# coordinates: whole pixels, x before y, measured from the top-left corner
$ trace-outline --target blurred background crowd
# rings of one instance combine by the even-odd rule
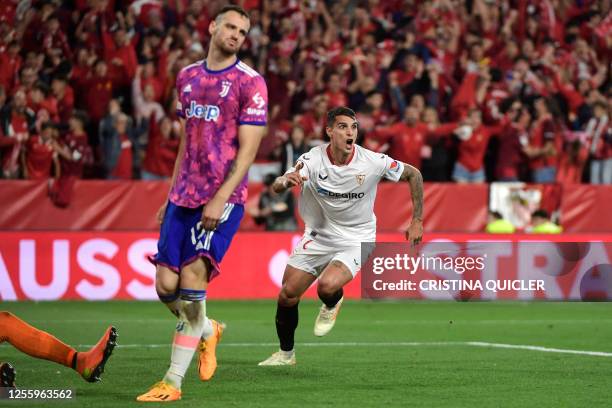
[[[488,181],[513,181],[612,184],[612,133],[609,121],[611,109],[612,2],[604,0],[350,0],[328,1],[246,0],[237,2],[251,14],[251,28],[240,58],[265,76],[269,91],[269,127],[250,177],[261,182],[268,173],[280,173],[311,147],[325,141],[325,112],[333,106],[346,105],[358,112],[361,145],[417,166],[427,181],[483,182]],[[180,0],[3,0],[0,5],[0,155],[3,178],[52,179],[50,193],[59,204],[69,201],[70,186],[77,178],[158,179],[171,176],[178,145],[179,124],[175,115],[175,78],[181,68],[206,57],[209,21],[226,1]]]

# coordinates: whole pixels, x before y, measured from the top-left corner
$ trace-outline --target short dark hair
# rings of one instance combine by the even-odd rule
[[[87,127],[89,120],[87,113],[81,110],[74,110],[71,116],[71,118],[75,119],[79,121],[83,127]]]
[[[47,121],[43,123],[41,127],[41,130],[45,130],[49,128],[56,129],[57,129],[57,125],[53,122],[51,121]]]
[[[352,119],[356,120],[356,116],[355,112],[351,109],[347,107],[336,107],[327,112],[327,127],[333,127],[336,117],[341,116],[347,116],[352,118]]]
[[[500,212],[492,210],[491,212],[490,210],[490,214],[495,218],[499,220],[499,219],[503,219],[503,217]]]
[[[45,96],[47,96],[49,92],[49,88],[46,83],[45,83],[41,81],[36,81],[32,88],[32,89],[36,89],[41,91]]]
[[[542,218],[549,219],[549,215],[547,211],[542,209],[538,209],[532,213],[532,218],[537,217]]]
[[[225,6],[216,14],[215,19],[215,20],[224,14],[228,12],[233,11],[248,19],[250,19],[250,17],[246,10],[239,6],[230,4]]]
[[[593,103],[593,108],[599,107],[603,109],[607,109],[607,103],[601,100],[598,100]]]
[[[58,81],[66,83],[68,83],[68,79],[65,75],[61,75],[59,74],[52,77],[52,81]]]

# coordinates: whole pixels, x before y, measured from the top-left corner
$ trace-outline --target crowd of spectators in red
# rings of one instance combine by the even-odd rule
[[[466,182],[507,181],[612,183],[611,83],[612,17],[609,0],[338,0],[245,0],[237,2],[251,13],[251,28],[240,58],[265,76],[269,91],[269,130],[258,155],[257,162],[280,163],[280,171],[306,150],[324,141],[325,113],[331,106],[346,105],[358,112],[361,144],[421,168],[425,180]],[[175,100],[174,79],[181,68],[206,56],[210,18],[227,2],[195,0],[4,0],[0,6],[0,154],[3,178],[53,179],[51,192],[59,203],[69,200],[69,187],[76,178],[155,179],[171,176],[178,145],[179,125],[174,112]]]

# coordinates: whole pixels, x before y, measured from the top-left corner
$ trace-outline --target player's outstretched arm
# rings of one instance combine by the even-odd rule
[[[422,240],[423,230],[422,222],[423,216],[423,180],[420,171],[411,165],[404,163],[404,169],[400,179],[402,181],[408,181],[410,186],[413,208],[412,222],[406,232],[406,239],[414,245],[418,244]]]
[[[299,173],[304,166],[303,162],[297,162],[299,163],[295,166],[295,170],[284,175],[276,178],[272,186],[272,188],[276,193],[280,193],[286,190],[295,186],[301,186],[306,179],[307,181],[307,176],[301,176]]]
[[[239,146],[237,155],[227,176],[224,182],[211,200],[205,206],[202,216],[202,224],[205,230],[214,230],[217,226],[223,212],[225,204],[247,173],[249,168],[253,162],[266,129],[264,126],[250,125],[241,125],[238,130]]]

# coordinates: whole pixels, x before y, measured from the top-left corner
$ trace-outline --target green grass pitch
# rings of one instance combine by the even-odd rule
[[[228,327],[218,351],[220,366],[212,381],[202,384],[198,379],[194,360],[183,385],[183,400],[172,404],[178,407],[366,407],[425,406],[440,407],[513,406],[517,407],[610,406],[612,385],[612,303],[434,302],[345,302],[334,331],[324,338],[315,338],[311,332],[319,303],[304,301],[300,308],[300,325],[296,334],[297,367],[258,367],[257,363],[277,349],[274,322],[275,305],[273,301],[208,301],[209,316],[228,322]],[[161,304],[153,302],[89,302],[4,303],[1,307],[72,345],[94,344],[109,323],[118,327],[120,345],[109,360],[101,383],[87,384],[69,369],[24,355],[5,343],[0,348],[0,359],[15,363],[19,387],[32,389],[73,388],[77,394],[74,402],[0,402],[1,406],[98,407],[142,406],[134,398],[163,376],[168,365],[174,318]],[[544,347],[538,350],[493,347],[469,342],[481,342]],[[600,356],[562,353],[550,349],[606,352]]]

